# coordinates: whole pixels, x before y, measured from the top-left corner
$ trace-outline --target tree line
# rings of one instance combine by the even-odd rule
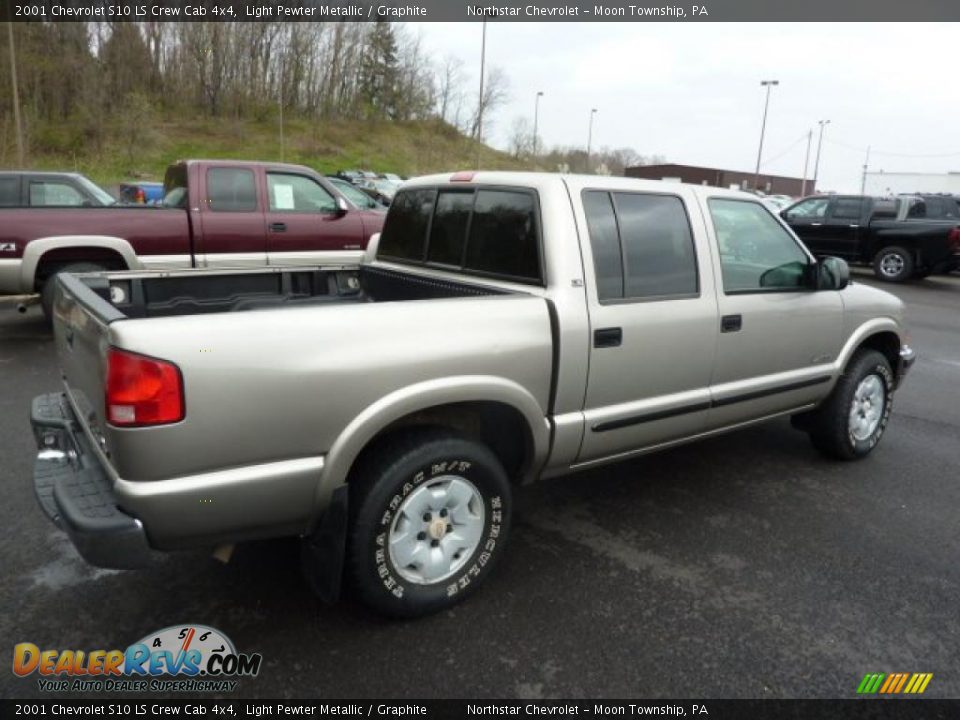
[[[23,128],[27,153],[48,151],[86,153],[99,151],[107,136],[120,140],[133,156],[144,139],[142,130],[156,115],[268,121],[279,112],[317,120],[404,121],[437,120],[476,140],[482,126],[484,138],[489,137],[496,114],[509,99],[509,81],[503,69],[487,68],[482,97],[477,92],[478,81],[460,57],[432,57],[409,26],[384,22],[262,22],[14,22],[0,37],[0,163],[10,166],[15,137],[10,68],[9,36],[13,35]],[[545,169],[587,169],[586,155],[578,148],[533,149],[523,137],[510,148],[518,159],[537,155]],[[613,151],[611,171],[622,172],[624,152],[639,163],[646,160],[630,149]],[[591,159],[602,161],[603,151]]]

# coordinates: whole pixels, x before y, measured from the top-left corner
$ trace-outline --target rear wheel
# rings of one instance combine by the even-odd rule
[[[874,258],[873,265],[874,273],[879,279],[892,282],[904,282],[914,275],[914,259],[908,250],[899,246],[889,246],[880,250]]]
[[[854,356],[829,397],[820,408],[804,417],[802,427],[809,432],[812,443],[823,454],[834,459],[853,460],[867,456],[878,443],[886,427],[892,407],[894,376],[887,358],[875,350],[862,350]]]
[[[100,272],[108,269],[103,266],[95,263],[85,262],[77,262],[54,267],[50,270],[41,286],[41,303],[44,315],[48,323],[52,323],[52,315],[56,286],[56,275],[62,272],[80,273],[91,272]]]
[[[475,591],[486,578],[504,549],[509,529],[512,502],[510,485],[499,459],[482,444],[445,431],[424,429],[406,432],[376,448],[357,469],[350,486],[351,525],[348,538],[346,573],[362,602],[384,614],[396,617],[415,617],[448,608]]]

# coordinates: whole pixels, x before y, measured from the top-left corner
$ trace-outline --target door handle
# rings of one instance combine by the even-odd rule
[[[857,224],[850,224],[849,227],[852,228],[859,228],[859,225]]]
[[[813,222],[812,221],[811,226],[816,227],[822,226],[822,223],[818,222]]]
[[[722,316],[721,321],[721,332],[725,333],[730,332],[736,332],[742,329],[742,317],[739,313],[735,315],[730,315]]]
[[[617,327],[605,328],[594,330],[594,347],[598,348],[615,347],[622,345],[622,328]]]
[[[269,230],[273,232],[285,232],[287,228],[286,224],[281,222],[276,222],[269,225]]]

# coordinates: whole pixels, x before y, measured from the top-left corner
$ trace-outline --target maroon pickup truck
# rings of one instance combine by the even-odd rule
[[[320,175],[304,166],[268,163],[190,160],[171,164],[165,175],[163,205],[152,207],[76,207],[0,207],[0,294],[41,293],[45,312],[49,315],[55,274],[64,271],[82,272],[106,269],[169,269],[353,263],[360,259],[371,235],[380,231],[385,213],[354,206]]]

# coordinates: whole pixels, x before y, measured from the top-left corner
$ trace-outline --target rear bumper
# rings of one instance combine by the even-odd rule
[[[74,418],[65,394],[54,393],[35,397],[31,409],[31,424],[39,448],[34,467],[34,490],[40,506],[55,524],[67,533],[80,555],[88,562],[99,567],[124,569],[142,567],[151,563],[158,554],[150,547],[142,521],[119,509],[111,482]]]
[[[903,379],[916,360],[917,356],[916,352],[908,345],[902,345],[899,353],[899,357],[897,369],[897,379],[898,385]]]

